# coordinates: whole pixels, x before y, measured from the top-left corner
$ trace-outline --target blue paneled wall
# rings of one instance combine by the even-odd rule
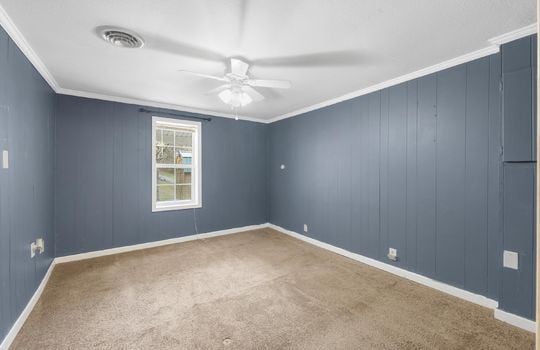
[[[500,309],[534,319],[535,299],[535,262],[534,205],[536,156],[535,152],[536,106],[536,35],[517,40],[502,46],[502,75],[503,117],[504,121],[503,134],[503,248],[519,254],[518,270],[503,268],[502,272],[500,296]]]
[[[56,196],[55,213],[58,256],[104,249],[189,235],[199,232],[207,232],[264,223],[267,219],[266,182],[266,167],[267,129],[265,124],[222,118],[216,118],[202,124],[202,183],[203,207],[199,209],[162,212],[152,212],[151,187],[151,114],[139,113],[139,106],[60,95],[57,102],[56,153]]]
[[[344,102],[271,124],[269,164],[270,178],[270,222],[297,232],[303,232],[303,224],[308,224],[308,236],[366,256],[374,258],[499,301],[502,309],[530,318],[534,318],[534,238],[533,229],[534,157],[536,35],[504,45],[500,53]],[[520,253],[520,269],[516,271],[501,267],[503,248]],[[389,247],[397,248],[399,259],[394,263],[386,257]]]
[[[53,217],[54,190],[53,186],[54,152],[54,106],[55,96],[53,91],[4,31],[0,27],[0,151],[5,150],[9,151],[9,169],[0,169],[0,343],[10,329],[39,285],[55,255],[55,243]],[[30,259],[30,243],[40,237],[45,239],[45,253]]]

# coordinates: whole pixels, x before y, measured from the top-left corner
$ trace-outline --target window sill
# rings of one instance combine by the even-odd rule
[[[178,210],[191,209],[202,208],[202,205],[197,203],[189,203],[191,204],[187,204],[177,205],[179,204],[173,205],[166,205],[154,207],[152,208],[152,212],[156,212],[171,211]]]

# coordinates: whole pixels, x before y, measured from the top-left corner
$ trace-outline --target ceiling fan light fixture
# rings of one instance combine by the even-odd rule
[[[232,92],[230,89],[226,89],[226,90],[221,91],[218,96],[225,104],[229,104],[231,102],[232,96]]]
[[[240,90],[227,89],[220,92],[218,96],[224,103],[236,108],[245,106],[251,103],[253,100],[248,94]]]

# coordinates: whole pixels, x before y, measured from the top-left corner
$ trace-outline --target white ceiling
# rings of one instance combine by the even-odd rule
[[[173,105],[179,109],[209,111],[226,114],[232,111],[214,95],[205,95],[206,91],[218,86],[220,82],[190,76],[176,72],[181,69],[220,75],[224,73],[229,57],[241,57],[251,63],[250,75],[256,78],[290,80],[294,86],[289,90],[258,89],[267,97],[264,101],[245,106],[240,114],[254,118],[268,120],[343,95],[490,46],[489,39],[536,22],[536,0],[385,0],[85,0],[0,0],[1,6],[57,83],[60,91],[72,90]],[[147,44],[140,50],[115,48],[100,39],[93,29],[103,25],[119,26],[138,32]]]

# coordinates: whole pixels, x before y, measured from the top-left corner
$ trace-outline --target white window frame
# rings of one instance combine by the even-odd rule
[[[189,209],[202,207],[202,131],[201,122],[152,116],[152,121],[152,181],[152,212]],[[175,201],[161,202],[157,202],[157,174],[156,151],[156,128],[158,124],[166,126],[169,125],[176,128],[181,127],[187,127],[196,129],[192,137],[192,168],[196,175],[192,177],[192,199]]]

